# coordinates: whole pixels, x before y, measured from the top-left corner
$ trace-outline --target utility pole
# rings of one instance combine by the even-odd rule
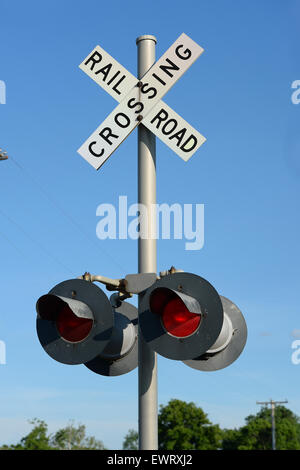
[[[276,405],[281,404],[288,403],[288,401],[287,400],[283,401],[275,401],[271,399],[267,402],[258,402],[258,401],[255,403],[260,404],[266,406],[271,405],[271,409],[272,429],[272,450],[276,450],[276,440],[275,421],[275,409]]]
[[[155,135],[140,123],[138,130],[138,203],[144,206],[147,215],[146,220],[141,218],[139,230],[138,249],[138,273],[157,273],[156,236],[156,217],[151,213],[156,203],[156,148]],[[156,450],[158,446],[157,393],[157,359],[156,354],[148,345],[139,330],[138,341],[138,362],[139,428],[139,450]],[[138,51],[138,77],[140,80],[155,62],[155,52],[156,38],[151,35],[143,35],[136,39]],[[142,294],[139,294],[139,312],[142,298]]]

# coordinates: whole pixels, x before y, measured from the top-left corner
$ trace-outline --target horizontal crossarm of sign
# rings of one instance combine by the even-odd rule
[[[99,46],[95,48],[89,56],[80,64],[80,68],[86,73],[120,103],[79,149],[78,153],[90,163],[94,168],[99,169],[114,151],[142,120],[143,124],[154,133],[183,159],[187,161],[206,139],[161,100],[164,95],[202,53],[203,49],[183,33],[160,59],[150,68],[140,81],[137,79]]]

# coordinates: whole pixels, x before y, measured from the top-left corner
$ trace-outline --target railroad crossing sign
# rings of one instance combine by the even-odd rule
[[[136,78],[98,45],[84,60],[79,67],[99,85],[118,101],[118,105],[78,150],[79,154],[98,170],[129,134],[141,123],[157,136],[186,162],[206,140],[203,136],[161,100],[167,92],[203,52],[203,48],[183,33],[163,55],[145,74],[140,81]]]

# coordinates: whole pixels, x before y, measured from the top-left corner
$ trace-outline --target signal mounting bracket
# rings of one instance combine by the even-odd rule
[[[119,291],[122,295],[122,300],[125,298],[130,297],[134,294],[138,294],[144,291],[150,287],[158,278],[156,273],[151,273],[129,274],[124,277],[126,278],[117,279],[113,279],[109,278],[99,275],[92,275],[86,271],[83,276],[78,278],[91,282],[99,282],[105,285],[107,290],[112,291]]]
[[[119,291],[119,300],[123,300],[129,297],[132,297],[133,294],[139,294],[147,289],[158,279],[165,276],[179,272],[183,272],[183,271],[172,266],[169,270],[161,271],[158,276],[156,273],[147,273],[129,274],[124,277],[126,278],[117,279],[113,279],[100,275],[93,275],[88,272],[86,272],[78,278],[91,282],[99,282],[105,285],[108,291]]]

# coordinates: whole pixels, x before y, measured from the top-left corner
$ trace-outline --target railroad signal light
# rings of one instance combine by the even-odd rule
[[[40,297],[36,303],[37,317],[37,332],[40,343],[49,356],[61,363],[74,365],[79,364],[84,364],[93,371],[103,375],[119,375],[132,370],[137,366],[137,308],[123,301],[118,307],[114,308],[108,298],[100,288],[91,282],[80,279],[71,279],[58,284],[47,294]]]
[[[140,328],[143,336],[151,349],[168,358],[178,360],[186,360],[195,358],[205,353],[216,341],[221,331],[223,322],[223,306],[219,295],[212,285],[204,279],[194,274],[181,272],[176,272],[160,278],[146,291],[141,302],[141,311],[139,317]]]
[[[242,314],[236,305],[228,299],[219,295],[212,285],[204,279],[194,274],[181,272],[174,272],[159,279],[146,291],[142,300],[139,320],[141,331],[150,348],[156,352],[170,359],[181,360],[187,365],[198,370],[209,371],[218,370],[226,367],[236,360],[244,348],[247,337],[247,330],[246,323]]]
[[[235,304],[225,297],[221,296],[207,280],[194,274],[170,270],[168,274],[162,273],[159,279],[154,273],[139,275],[127,275],[124,280],[112,280],[98,276],[99,281],[104,282],[109,290],[115,289],[120,291],[112,295],[110,300],[99,287],[93,284],[91,275],[76,279],[67,280],[57,285],[47,294],[40,297],[37,302],[37,333],[41,344],[48,355],[59,362],[66,364],[82,364],[95,373],[106,376],[118,376],[131,371],[138,366],[138,323],[142,335],[152,350],[169,359],[180,360],[190,367],[204,371],[218,370],[228,366],[238,358],[244,348],[247,337],[247,328],[243,315]],[[129,292],[141,293],[140,312],[131,304],[122,300],[133,295]]]
[[[197,329],[200,323],[201,317],[201,309],[199,304],[196,299],[171,289],[159,287],[152,291],[149,301],[151,311],[161,316],[161,321],[166,331],[173,336],[180,338],[188,336],[194,333]]]
[[[39,298],[36,305],[37,313],[37,334],[44,349],[53,359],[66,364],[81,364],[90,360],[106,347],[110,339],[113,328],[113,318],[111,305],[107,297],[100,288],[90,282],[78,279],[71,279],[57,285],[47,294]]]

